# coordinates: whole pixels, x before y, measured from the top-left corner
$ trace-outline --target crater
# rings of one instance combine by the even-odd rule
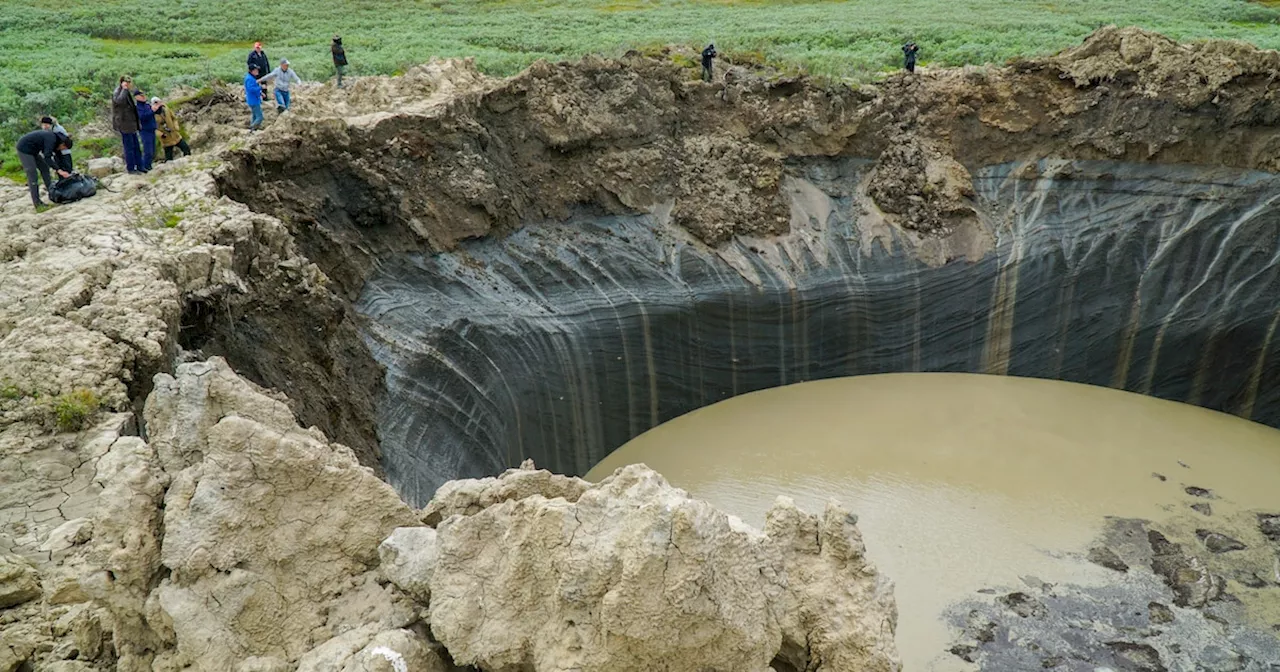
[[[1277,349],[1277,178],[1271,172],[1265,121],[1280,114],[1263,81],[1249,73],[1188,88],[1180,84],[1214,63],[1186,58],[1181,45],[1136,30],[1103,29],[1074,51],[982,75],[950,70],[929,78],[897,76],[870,88],[824,87],[793,78],[736,72],[722,84],[704,85],[670,62],[639,58],[536,65],[510,80],[488,80],[458,62],[433,63],[354,99],[324,90],[231,157],[215,176],[221,192],[286,223],[292,242],[325,273],[283,268],[248,301],[194,306],[184,336],[296,401],[301,419],[356,447],[409,501],[422,505],[444,480],[490,474],[527,458],[556,471],[581,475],[625,441],[662,422],[728,397],[789,383],[850,375],[920,371],[988,373],[1090,383],[1203,406],[1280,426]],[[1123,44],[1145,44],[1141,63],[1120,63]]]
[[[583,474],[612,450],[657,424],[728,397],[789,383],[860,374],[920,371],[991,373],[1103,385],[1221,410],[1278,427],[1280,421],[1276,350],[1278,222],[1271,205],[1280,195],[1280,181],[1270,174],[1233,170],[1101,162],[1005,163],[974,171],[981,224],[946,240],[968,254],[938,261],[916,237],[885,223],[858,194],[871,162],[853,158],[802,160],[787,165],[784,188],[792,215],[788,234],[741,237],[710,247],[672,222],[667,207],[648,214],[610,215],[579,208],[565,221],[530,224],[507,236],[466,242],[449,252],[379,255],[353,302],[363,319],[359,337],[386,373],[376,419],[387,478],[407,499],[422,505],[445,479],[489,475],[528,457],[557,472]]]

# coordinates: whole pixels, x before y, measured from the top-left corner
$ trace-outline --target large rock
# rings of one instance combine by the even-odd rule
[[[189,464],[175,475],[165,498],[162,562],[171,572],[155,592],[160,607],[171,622],[178,649],[200,670],[226,670],[231,662],[255,656],[293,662],[327,636],[327,607],[358,577],[377,564],[377,545],[393,528],[416,522],[412,511],[344,446],[329,443],[318,430],[301,430],[284,404],[234,374],[223,360],[215,358],[208,362],[180,365],[176,377],[159,375],[146,414],[160,462],[170,469]]]
[[[417,576],[391,575],[406,591],[419,592],[422,580],[429,584],[431,630],[458,663],[494,670],[725,671],[763,672],[778,655],[803,669],[885,671],[899,669],[892,637],[897,617],[889,584],[866,560],[853,517],[833,504],[820,519],[781,500],[772,511],[764,534],[671,486],[648,467],[633,464],[595,486],[584,486],[575,502],[534,492],[493,504],[470,515],[455,514],[441,521],[435,535],[398,532],[386,543],[402,555],[413,538],[422,557],[439,554],[433,565],[424,562]],[[497,480],[553,483],[515,470]]]

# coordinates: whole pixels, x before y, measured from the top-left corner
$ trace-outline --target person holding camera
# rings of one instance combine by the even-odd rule
[[[718,55],[714,43],[708,45],[701,53],[702,77],[703,81],[711,82],[713,78],[713,61]]]
[[[129,174],[142,174],[142,154],[138,135],[140,124],[135,100],[133,94],[133,85],[131,77],[125,75],[120,78],[119,83],[112,95],[112,128],[121,135],[126,169]]]
[[[909,42],[902,47],[904,55],[904,68],[910,73],[914,73],[919,49],[918,45],[914,42]]]

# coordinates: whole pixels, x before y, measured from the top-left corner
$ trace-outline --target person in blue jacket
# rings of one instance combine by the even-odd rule
[[[141,172],[148,172],[152,169],[155,154],[157,123],[154,112],[145,94],[140,90],[136,90],[134,95],[139,121],[139,132],[142,149]]]
[[[246,103],[251,111],[251,121],[249,127],[249,131],[255,131],[259,129],[263,121],[262,104],[262,88],[257,79],[260,73],[259,68],[255,65],[251,65],[244,79],[244,86]]]

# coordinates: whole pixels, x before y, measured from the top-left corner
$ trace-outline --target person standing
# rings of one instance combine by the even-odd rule
[[[112,96],[112,128],[121,135],[125,162],[128,174],[141,174],[141,150],[138,137],[139,121],[136,105],[132,95],[132,79],[127,75],[121,77],[118,85]]]
[[[163,147],[166,162],[173,160],[175,148],[181,150],[184,156],[189,156],[191,152],[189,145],[181,133],[180,125],[175,115],[159,97],[153,97],[150,103],[156,118],[160,135],[160,141]]]
[[[261,42],[255,42],[254,47],[249,54],[247,58],[247,69],[257,66],[259,76],[268,72],[271,70],[270,62],[264,50]],[[269,91],[267,87],[263,87],[264,92],[269,96]]]
[[[139,122],[139,133],[141,141],[142,155],[142,172],[148,172],[152,169],[155,155],[157,125],[154,112],[143,92],[135,89],[134,94]]]
[[[290,69],[290,65],[288,59],[282,59],[279,66],[264,77],[259,80],[260,84],[270,80],[274,80],[275,88],[275,99],[277,103],[277,112],[282,113],[288,110],[291,104],[290,90],[291,84],[303,82],[296,71]]]
[[[43,130],[50,130],[56,133],[69,137],[69,134],[56,118],[46,116],[41,118],[41,126]],[[70,149],[63,148],[57,157],[57,166],[64,171],[73,172],[73,163]]]
[[[261,70],[255,65],[250,67],[244,79],[245,97],[246,103],[251,111],[251,121],[249,127],[249,131],[258,131],[263,121],[262,104],[262,89],[257,78]]]
[[[910,73],[914,73],[917,59],[917,55],[919,48],[917,44],[913,42],[909,42],[902,47],[904,55],[904,68]]]
[[[711,82],[713,78],[713,61],[718,55],[713,43],[708,45],[701,53],[702,79],[707,82]]]
[[[50,174],[50,166],[55,166],[57,153],[64,149],[70,149],[71,141],[66,135],[43,129],[25,134],[17,141],[16,148],[21,164],[24,170],[30,195],[34,206],[39,208],[45,205],[40,199],[38,178],[43,178],[47,192],[52,190],[52,182]],[[70,176],[69,172],[57,167],[57,172],[60,177]]]
[[[343,82],[344,70],[348,63],[343,45],[341,36],[338,34],[334,34],[331,46],[331,53],[337,76],[337,88],[343,88]]]

